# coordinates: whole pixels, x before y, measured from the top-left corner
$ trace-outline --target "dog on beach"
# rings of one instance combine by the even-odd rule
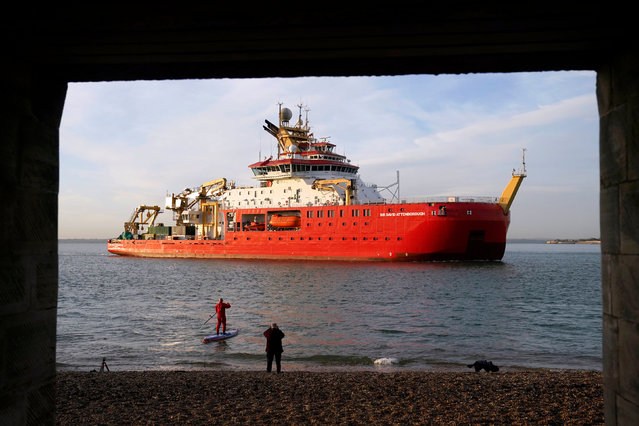
[[[495,365],[490,361],[482,360],[478,360],[480,361],[476,361],[472,364],[468,364],[468,368],[474,368],[477,373],[483,369],[487,372],[495,372],[499,371],[499,367]]]

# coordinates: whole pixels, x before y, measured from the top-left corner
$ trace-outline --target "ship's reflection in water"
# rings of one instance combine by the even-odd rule
[[[140,259],[105,254],[104,243],[60,243],[60,279],[58,321],[57,360],[59,369],[91,370],[105,356],[112,370],[167,368],[263,369],[265,363],[263,330],[276,321],[285,333],[283,361],[287,369],[466,369],[465,365],[478,359],[489,359],[506,369],[541,367],[556,368],[601,369],[601,322],[600,255],[599,246],[555,246],[539,244],[510,244],[503,262],[461,262],[392,264],[336,262]],[[214,319],[200,329],[220,296],[233,306],[227,310],[228,328],[240,328],[240,334],[229,341],[204,345],[200,340],[215,328]]]

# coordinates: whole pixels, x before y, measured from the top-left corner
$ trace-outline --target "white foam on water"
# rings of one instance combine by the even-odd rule
[[[394,358],[381,358],[374,360],[374,365],[389,365],[396,364],[398,363],[398,359]]]

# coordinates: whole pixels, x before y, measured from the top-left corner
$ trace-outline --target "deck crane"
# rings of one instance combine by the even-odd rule
[[[176,225],[184,225],[184,220],[182,213],[191,209],[197,204],[200,210],[204,207],[203,203],[207,203],[212,198],[220,195],[226,191],[226,179],[222,178],[203,183],[198,190],[187,188],[177,195],[173,194],[167,196],[166,203],[166,208],[175,212]]]
[[[315,180],[312,185],[312,188],[318,190],[330,190],[334,192],[339,195],[335,187],[339,187],[345,191],[345,205],[351,205],[353,201],[357,199],[357,188],[355,184],[355,180],[342,178],[340,179],[335,179]]]
[[[151,206],[141,205],[135,209],[130,218],[129,221],[124,223],[124,237],[128,233],[133,235],[137,234],[141,226],[144,225],[153,226],[156,219],[161,210],[160,206]],[[146,217],[144,216],[146,211]]]

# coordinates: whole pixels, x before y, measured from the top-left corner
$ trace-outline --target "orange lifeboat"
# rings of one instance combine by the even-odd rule
[[[246,228],[249,230],[264,230],[265,228],[264,223],[260,223],[252,222]]]
[[[285,216],[276,214],[272,216],[269,222],[269,225],[275,228],[296,228],[300,227],[301,222],[301,218],[298,216]]]

